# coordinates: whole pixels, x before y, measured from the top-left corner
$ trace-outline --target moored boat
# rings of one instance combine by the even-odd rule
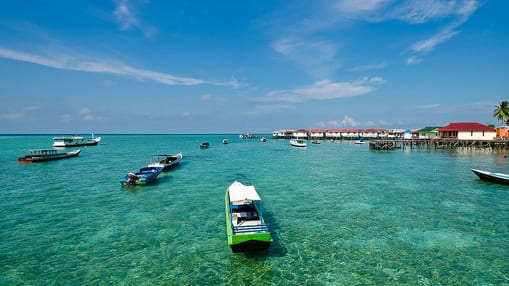
[[[305,140],[301,139],[291,139],[290,141],[290,145],[297,147],[306,147],[306,145],[307,145]]]
[[[200,144],[200,148],[208,148],[210,144],[207,142],[201,142]]]
[[[151,158],[150,163],[147,167],[153,167],[160,168],[164,171],[174,167],[178,164],[179,164],[183,157],[182,152],[180,152],[180,153],[172,155],[152,155]]]
[[[266,142],[266,138],[264,137],[263,137],[259,140],[262,142]]]
[[[151,167],[143,167],[145,168],[141,168],[138,172],[134,173],[128,173],[125,177],[120,180],[120,184],[128,186],[133,185],[148,184],[153,183],[161,172],[163,168]]]
[[[355,144],[365,144],[365,142],[363,138],[361,137],[357,142],[356,140]]]
[[[70,152],[60,152],[55,149],[37,149],[35,150],[29,150],[29,154],[24,157],[18,158],[19,162],[27,163],[36,162],[41,162],[54,160],[72,157],[77,156],[82,150],[74,150]]]
[[[269,230],[268,225],[266,225],[262,216],[262,201],[255,189],[254,186],[246,186],[239,182],[235,181],[227,188],[225,196],[225,206],[226,224],[228,244],[231,248],[233,252],[252,251],[265,249],[269,247],[272,240]]]
[[[224,138],[226,139],[223,139],[222,143],[224,144],[228,144],[229,143],[228,139]]]
[[[474,169],[471,169],[480,179],[496,183],[507,184],[509,184],[509,174],[497,173],[486,171]]]
[[[312,143],[315,144],[321,144],[321,140],[313,140]]]
[[[85,139],[85,138],[81,136],[61,137],[54,137],[53,139],[54,141],[53,146],[56,147],[68,147],[87,146],[96,145],[101,141],[101,137],[94,138],[94,137],[93,133],[91,139]]]

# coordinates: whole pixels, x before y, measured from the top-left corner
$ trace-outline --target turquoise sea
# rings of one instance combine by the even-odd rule
[[[476,168],[509,173],[508,150],[457,149],[453,151],[420,149],[387,151],[371,151],[366,145],[356,145],[351,142],[325,142],[302,149],[290,146],[287,140],[270,140],[263,144],[257,139],[239,139],[237,135],[105,135],[98,146],[83,147],[79,157],[43,163],[21,164],[16,161],[30,149],[51,147],[52,135],[0,136],[0,169],[4,175],[0,204],[0,285],[407,285],[509,285],[509,187],[480,181],[469,169]],[[235,180],[254,186],[264,201],[264,215],[271,228],[275,240],[268,251],[247,254],[231,252],[226,242],[224,208],[224,191]],[[122,188],[118,180],[126,174],[147,165],[151,154],[183,152],[184,159],[179,167],[162,174],[155,185]],[[200,141],[210,141],[210,149],[199,149]],[[230,145],[221,144],[223,138],[229,138]]]

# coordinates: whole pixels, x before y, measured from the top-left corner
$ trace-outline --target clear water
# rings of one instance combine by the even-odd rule
[[[64,284],[191,285],[216,284],[249,285],[509,285],[509,187],[480,181],[469,169],[476,168],[509,174],[509,158],[505,158],[507,151],[473,150],[440,151],[421,149],[380,152],[349,142],[310,144],[304,149],[291,147],[286,140],[242,140],[232,135],[105,135],[98,146],[85,147],[79,157],[43,163],[21,164],[16,161],[29,149],[51,147],[51,136],[0,136],[0,169],[5,175],[1,189],[0,212],[0,285],[60,285]],[[226,243],[224,211],[224,191],[235,180],[255,186],[264,201],[264,216],[271,226],[275,240],[268,251],[252,254],[233,254]],[[185,158],[179,167],[161,175],[156,185],[121,188],[119,181],[127,172],[134,171],[148,164],[150,155],[158,153],[176,153],[182,151]],[[210,141],[210,149],[199,149],[200,141]],[[223,138],[229,138],[230,145],[221,144]]]

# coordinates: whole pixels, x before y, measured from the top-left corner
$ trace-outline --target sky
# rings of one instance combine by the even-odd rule
[[[445,126],[451,122],[468,121],[499,125],[492,115],[495,104],[509,99],[509,0],[336,0],[270,1],[248,0],[239,1],[85,0],[50,0],[44,1],[6,0],[0,2],[0,134],[160,133],[265,133],[280,129],[384,128],[391,129],[422,128],[426,126]]]

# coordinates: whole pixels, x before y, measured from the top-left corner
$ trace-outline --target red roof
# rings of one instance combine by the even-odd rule
[[[331,130],[327,130],[326,132],[331,133],[338,133],[341,131],[337,129],[329,129]]]
[[[294,133],[300,132],[298,133],[303,132],[307,132],[307,130],[303,129],[299,129],[293,132],[296,132]]]
[[[438,129],[439,132],[448,131],[490,131],[495,132],[495,129],[491,127],[479,123],[473,122],[453,122],[446,126]]]
[[[321,133],[326,132],[324,130],[320,129],[315,129],[310,131],[313,133],[318,133],[323,132]]]

